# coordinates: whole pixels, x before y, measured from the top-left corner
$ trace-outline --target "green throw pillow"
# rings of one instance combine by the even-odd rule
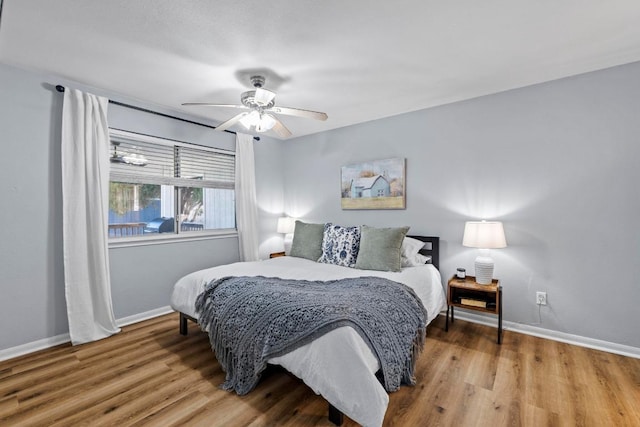
[[[324,224],[305,223],[296,219],[295,225],[295,229],[291,248],[290,252],[290,256],[305,258],[316,262],[322,254],[322,245],[324,229]]]
[[[401,267],[401,249],[402,243],[410,227],[388,228],[378,228],[363,226],[361,228],[361,235],[360,246],[356,263],[355,268],[367,270],[390,271],[400,271]]]

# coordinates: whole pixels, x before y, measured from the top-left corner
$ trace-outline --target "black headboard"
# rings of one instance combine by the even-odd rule
[[[407,237],[409,237],[426,242],[426,245],[418,252],[426,256],[431,256],[432,264],[439,270],[439,237],[429,236],[421,236],[411,235]]]

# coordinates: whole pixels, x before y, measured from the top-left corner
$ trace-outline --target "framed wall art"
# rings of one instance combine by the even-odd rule
[[[405,158],[392,158],[358,163],[341,166],[341,205],[343,210],[362,209],[405,209],[406,198],[405,185]]]

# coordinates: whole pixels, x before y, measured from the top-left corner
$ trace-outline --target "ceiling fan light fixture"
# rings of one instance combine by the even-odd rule
[[[266,106],[270,104],[275,98],[276,94],[269,90],[261,88],[257,88],[255,91],[254,100],[255,103],[261,106]]]
[[[136,152],[130,152],[125,150],[121,150],[118,153],[118,147],[121,143],[112,142],[114,149],[113,153],[110,157],[110,163],[118,163],[136,166],[146,166],[148,162],[147,158],[143,154]],[[137,151],[136,147],[132,148]]]
[[[247,129],[249,129],[253,126],[257,126],[260,122],[261,119],[260,114],[258,111],[255,110],[240,119],[240,123]]]
[[[254,89],[242,93],[240,97],[241,104],[225,104],[194,102],[181,104],[188,106],[202,106],[232,108],[237,108],[245,110],[220,124],[215,128],[219,131],[225,131],[240,122],[248,131],[265,132],[273,129],[274,133],[283,139],[292,136],[291,132],[280,120],[278,115],[283,115],[327,121],[327,113],[297,108],[275,106],[276,93],[263,87],[265,83],[265,76],[255,75],[250,79]]]
[[[140,154],[133,153],[122,156],[122,158],[125,163],[137,166],[145,166],[148,164],[148,160],[141,154]]]
[[[264,114],[264,112],[261,116],[259,123],[256,126],[256,131],[259,132],[264,132],[270,130],[274,127],[276,123],[276,119],[272,116],[269,114]]]

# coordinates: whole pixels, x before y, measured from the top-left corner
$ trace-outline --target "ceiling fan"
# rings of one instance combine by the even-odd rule
[[[263,88],[265,81],[265,77],[260,75],[255,75],[250,78],[251,83],[255,89],[241,93],[241,101],[242,105],[236,104],[195,103],[193,102],[181,104],[184,106],[202,106],[232,108],[248,110],[240,113],[217,126],[216,130],[222,131],[227,129],[239,122],[244,125],[248,130],[254,127],[256,131],[261,133],[272,130],[281,137],[286,138],[292,135],[291,131],[273,114],[279,114],[313,119],[325,121],[328,117],[326,113],[295,108],[275,106],[275,92]]]

